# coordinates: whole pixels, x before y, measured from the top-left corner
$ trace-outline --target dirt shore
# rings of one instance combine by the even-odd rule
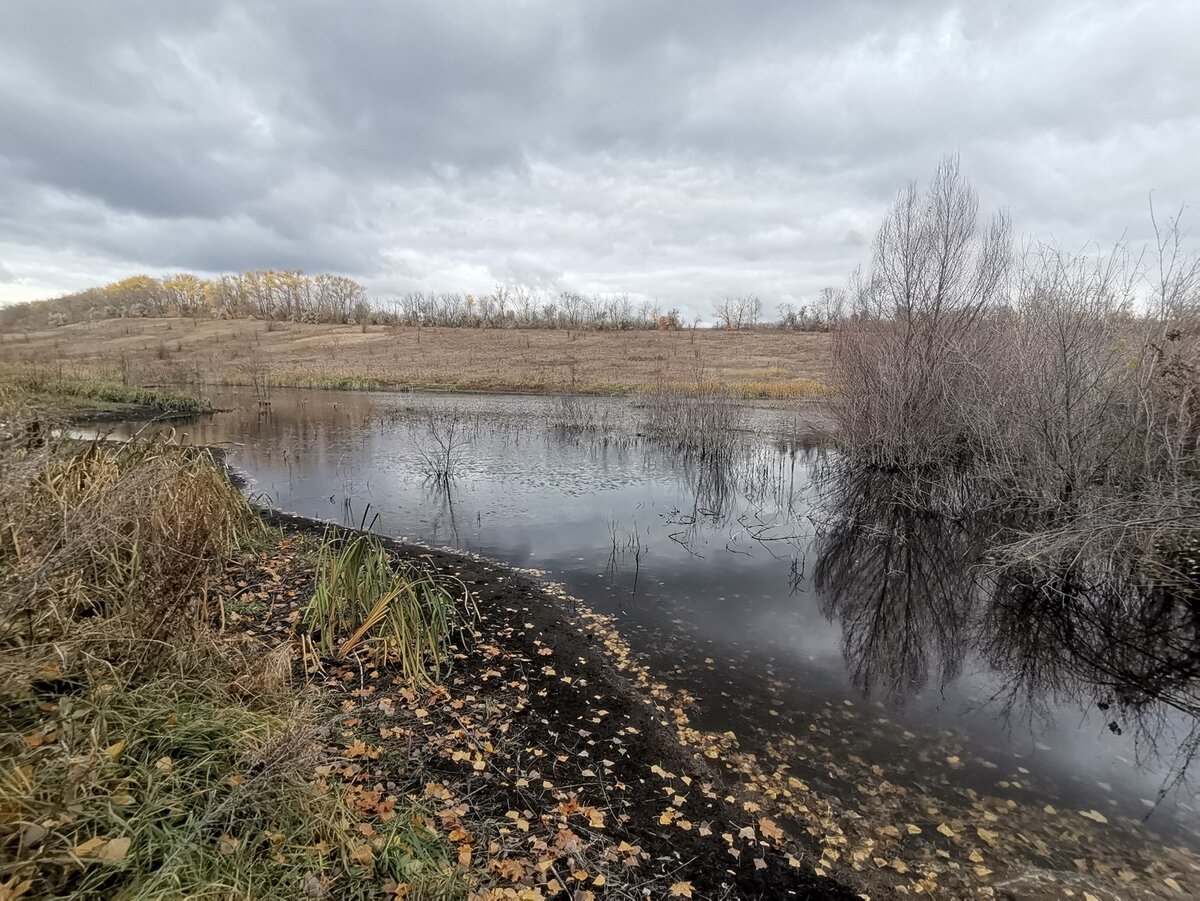
[[[406,688],[390,671],[365,671],[349,664],[306,674],[319,685],[331,718],[330,755],[340,761],[334,773],[369,809],[393,798],[421,798],[435,809],[434,821],[457,845],[460,861],[480,868],[491,877],[479,897],[564,897],[853,898],[857,893],[814,870],[818,848],[796,824],[778,823],[723,772],[720,739],[688,728],[685,699],[649,677],[606,621],[517,571],[467,556],[385,541],[397,559],[417,559],[466,585],[481,611],[477,639],[459,652],[451,671],[429,691]],[[310,549],[326,526],[297,517],[266,513],[267,522],[280,529],[280,545],[228,573],[240,602],[225,609],[226,624],[272,644],[291,641],[296,614],[313,589]]]

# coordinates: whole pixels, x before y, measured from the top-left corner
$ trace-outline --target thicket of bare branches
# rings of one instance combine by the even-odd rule
[[[852,317],[834,331],[833,351],[834,373],[842,391],[836,409],[843,440],[855,453],[880,463],[906,465],[944,460],[959,453],[966,436],[957,409],[963,397],[976,392],[981,373],[975,364],[994,336],[992,329],[980,327],[990,310],[1002,303],[1007,288],[1011,254],[1011,238],[1008,218],[999,214],[986,224],[979,221],[977,198],[952,158],[940,166],[926,194],[920,194],[914,182],[901,192],[876,237],[869,271],[851,277]]]
[[[1200,522],[1200,258],[1187,250],[1179,217],[1155,225],[1157,244],[1140,254],[1121,244],[1109,252],[1073,252],[1037,243],[1014,255],[1006,216],[981,220],[976,196],[953,159],[947,159],[923,194],[913,184],[901,193],[877,235],[871,264],[851,280],[852,315],[834,329],[834,371],[841,390],[834,405],[843,444],[851,456],[885,468],[943,470],[952,466],[986,499],[1037,514],[1003,551],[1008,558],[1039,556],[1060,560],[1087,550],[1182,548],[1196,541]]]

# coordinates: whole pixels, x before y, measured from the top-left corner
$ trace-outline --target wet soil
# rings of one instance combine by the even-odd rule
[[[392,795],[423,798],[458,847],[460,859],[489,875],[479,897],[552,896],[567,897],[854,898],[857,892],[817,871],[819,844],[803,822],[776,822],[728,776],[719,737],[704,736],[687,726],[687,700],[652,679],[604,619],[523,573],[480,559],[383,540],[395,558],[419,561],[468,588],[480,612],[476,638],[464,646],[438,686],[415,691],[395,672],[324,662],[324,672],[308,674],[322,685],[332,715],[331,752],[341,761],[339,773],[370,805]],[[298,611],[312,592],[312,549],[326,525],[270,512],[264,517],[284,535],[280,548],[262,553],[229,575],[240,601],[225,612],[229,625],[274,643],[293,640]]]

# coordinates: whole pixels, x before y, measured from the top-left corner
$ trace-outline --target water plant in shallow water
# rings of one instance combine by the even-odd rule
[[[408,561],[392,561],[379,538],[366,532],[350,536],[332,529],[324,537],[319,555],[316,591],[304,611],[304,621],[310,635],[324,654],[344,657],[364,646],[380,659],[398,663],[407,678],[418,684],[438,680],[451,653],[451,639],[468,632],[477,615],[471,596],[462,583],[437,576],[431,569]],[[456,583],[463,593],[459,601],[447,585]]]

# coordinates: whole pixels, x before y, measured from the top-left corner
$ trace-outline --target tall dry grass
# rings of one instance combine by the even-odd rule
[[[429,896],[461,896],[460,874],[441,840],[408,833],[411,816],[400,814],[370,868],[353,856],[362,839],[359,815],[318,775],[326,738],[313,704],[291,684],[291,648],[269,651],[255,639],[238,639],[211,631],[210,587],[244,542],[256,538],[258,520],[209,455],[149,441],[123,445],[67,441],[9,384],[0,389],[0,898],[218,898],[375,897],[379,881],[411,882]]]
[[[0,680],[25,671],[28,659],[71,665],[67,657],[117,658],[127,665],[135,658],[149,662],[161,644],[200,628],[209,582],[238,542],[248,535],[255,521],[245,501],[207,454],[148,441],[122,445],[73,443],[51,438],[5,464],[0,506],[5,526],[0,542],[4,565],[0,601],[0,643],[16,653],[5,654]]]

